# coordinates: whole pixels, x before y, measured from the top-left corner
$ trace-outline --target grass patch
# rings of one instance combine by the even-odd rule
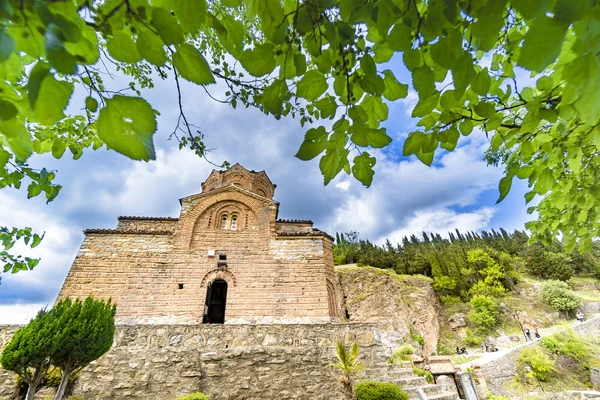
[[[452,363],[458,365],[466,363],[481,358],[481,356],[477,355],[471,355],[473,356],[465,355],[467,356],[459,355],[455,355],[457,356],[452,356],[451,359]]]

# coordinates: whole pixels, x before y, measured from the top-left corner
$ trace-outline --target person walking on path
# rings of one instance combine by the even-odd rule
[[[532,340],[531,333],[529,328],[526,328],[525,331],[525,333],[529,341],[531,341]]]
[[[541,336],[540,335],[538,331],[538,330],[537,326],[534,331],[534,334],[537,339],[540,339]]]

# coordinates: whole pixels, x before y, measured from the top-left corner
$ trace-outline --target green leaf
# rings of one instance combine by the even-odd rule
[[[337,111],[337,105],[336,101],[334,97],[327,94],[324,98],[315,102],[315,106],[321,111],[321,118],[327,118],[332,119],[335,115]]]
[[[9,56],[14,52],[15,48],[15,42],[13,38],[3,29],[0,32],[0,61],[4,61],[8,60]]]
[[[75,57],[68,52],[60,39],[60,29],[52,23],[46,30],[45,36],[45,45],[46,57],[51,66],[55,68],[59,72],[63,74],[70,75],[76,74],[78,69],[77,66],[77,61]]]
[[[371,157],[368,152],[363,152],[363,153],[355,157],[353,161],[352,172],[356,179],[360,181],[365,187],[369,187],[372,183],[373,178],[374,174],[373,167],[375,165],[376,161],[375,157]]]
[[[74,85],[69,82],[56,80],[52,74],[47,74],[42,81],[33,106],[35,120],[46,125],[50,125],[64,117],[63,111],[67,106],[74,89]]]
[[[419,94],[419,98],[424,99],[428,98],[435,90],[435,84],[434,75],[432,69],[427,66],[421,66],[423,67],[415,68],[412,72],[413,87]]]
[[[404,51],[410,49],[412,44],[412,28],[407,26],[402,23],[399,23],[394,26],[389,34],[388,39],[388,48],[398,51]]]
[[[16,118],[6,121],[0,120],[0,132],[4,137],[10,150],[15,156],[17,161],[21,162],[25,162],[26,160],[32,152],[32,143],[31,136],[25,127],[23,121]]]
[[[276,68],[276,63],[273,44],[270,43],[258,44],[253,50],[245,50],[240,56],[239,60],[244,68],[252,75],[258,77],[271,73]]]
[[[426,137],[423,132],[415,131],[410,133],[404,143],[403,150],[403,155],[408,156],[412,154],[415,154],[421,150],[422,144]]]
[[[167,10],[161,7],[155,7],[152,12],[152,23],[165,45],[174,44],[178,44],[184,41],[183,29],[181,27],[178,23],[176,18]]]
[[[559,55],[568,27],[555,19],[542,15],[534,20],[525,37],[518,61],[519,65],[532,71],[539,72],[543,71],[546,67],[554,62]]]
[[[157,66],[163,66],[167,60],[167,56],[163,47],[163,43],[160,37],[148,29],[140,29],[136,43],[136,47],[140,55],[149,62]]]
[[[454,127],[450,127],[447,131],[445,136],[445,140],[441,142],[440,146],[445,149],[449,151],[453,151],[456,148],[460,135],[458,131],[459,130]]]
[[[427,166],[431,166],[432,163],[434,158],[434,153],[433,151],[431,152],[417,152],[416,154],[417,158]]]
[[[307,131],[305,138],[300,148],[295,156],[301,160],[307,161],[312,159],[324,151],[327,143],[327,133],[324,127],[321,126],[317,128],[312,128]]]
[[[18,111],[16,107],[11,102],[1,99],[0,100],[0,119],[5,120],[9,120],[15,117],[18,113]]]
[[[376,148],[382,148],[388,145],[392,142],[392,138],[387,135],[385,127],[378,129],[369,129],[367,134],[368,138],[368,142],[371,147]]]
[[[470,53],[466,50],[459,58],[454,68],[452,68],[452,74],[455,88],[455,92],[457,99],[461,97],[475,76],[475,71],[473,65],[473,60]]]
[[[477,104],[473,106],[474,111],[480,116],[486,118],[493,116],[496,112],[494,105],[495,104],[484,102]]]
[[[28,94],[28,98],[31,109],[35,110],[35,106],[42,82],[49,74],[50,66],[46,63],[42,61],[38,61],[32,69],[30,73],[29,78],[27,85]]]
[[[472,89],[479,95],[484,96],[488,94],[490,87],[491,83],[491,79],[489,75],[487,67],[479,72],[471,84]]]
[[[512,185],[513,175],[509,175],[501,179],[499,185],[499,189],[500,195],[496,203],[500,203],[508,194]]]
[[[327,90],[328,86],[325,76],[319,70],[313,69],[314,70],[307,71],[300,81],[298,82],[296,94],[300,97],[304,98],[310,101],[313,101],[317,99]]]
[[[106,106],[100,110],[97,125],[98,136],[105,142],[108,147],[135,160],[143,160],[147,161],[155,158],[155,152],[152,137],[156,129],[156,119],[154,111],[148,103],[142,98],[115,95],[114,97],[106,101]]]
[[[207,14],[207,5],[206,0],[174,0],[172,3],[175,16],[179,21],[185,31],[192,34],[196,34],[204,24]]]
[[[185,79],[191,82],[202,85],[210,84],[215,82],[212,72],[207,62],[199,51],[189,44],[183,43],[177,46],[177,51],[173,56],[173,65],[181,76]]]
[[[387,100],[392,101],[397,100],[401,98],[405,98],[408,94],[408,85],[400,83],[396,78],[391,70],[383,70],[384,78],[384,83],[385,87],[383,95]]]
[[[89,111],[94,112],[96,111],[98,107],[98,103],[97,100],[90,96],[88,97],[87,97],[85,101],[86,107]]]
[[[430,113],[435,109],[438,104],[440,96],[438,91],[433,94],[433,95],[425,99],[421,98],[415,107],[412,113],[412,117],[419,117],[424,116]]]
[[[468,136],[472,131],[473,129],[473,124],[471,120],[467,119],[465,120],[459,124],[459,127],[461,132],[464,136]]]
[[[142,60],[142,56],[138,50],[134,41],[130,35],[120,30],[119,32],[115,33],[112,39],[107,42],[107,48],[109,55],[118,61],[128,63],[135,63]]]
[[[334,178],[339,174],[347,161],[348,150],[336,148],[332,149],[328,149],[325,154],[321,159],[319,165],[322,173],[324,177],[324,184],[327,185]]]
[[[284,79],[276,79],[271,85],[264,89],[261,98],[261,102],[266,110],[273,114],[278,120],[280,118],[283,110],[283,103],[285,99],[289,93],[287,85]]]
[[[511,6],[519,12],[524,18],[528,20],[532,19],[546,10],[548,6],[549,0],[529,0],[525,1],[521,0],[511,0]]]

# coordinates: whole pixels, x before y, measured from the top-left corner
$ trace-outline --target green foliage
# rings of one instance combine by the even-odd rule
[[[560,281],[551,281],[553,280],[542,283],[541,288],[541,294],[543,301],[558,311],[570,313],[579,308],[583,300],[571,290],[567,283]]]
[[[432,384],[434,383],[434,378],[430,371],[429,371],[415,367],[413,367],[413,373],[417,376],[426,378],[427,383]]]
[[[408,400],[408,395],[401,390],[396,384],[384,382],[368,381],[361,381],[356,384],[355,391],[357,400]]]
[[[421,347],[421,349],[424,345],[424,337],[421,335],[417,333],[412,331],[412,328],[411,331],[411,339],[417,342]]]
[[[473,346],[477,347],[481,345],[484,341],[485,340],[484,333],[485,329],[480,328],[475,331],[472,329],[467,328],[466,330],[466,334],[464,339],[464,343],[469,346]],[[454,355],[454,352],[449,353]]]
[[[12,255],[8,252],[14,245],[22,239],[24,243],[32,248],[37,247],[43,238],[43,235],[39,235],[32,232],[31,228],[24,228],[24,229],[0,227],[0,264],[1,266],[0,273],[5,273],[9,272],[14,273],[25,270],[30,270],[37,266],[39,262],[39,259]]]
[[[280,0],[152,1],[50,1],[20,2],[9,0],[2,6],[0,38],[0,89],[0,178],[4,186],[19,186],[24,179],[31,179],[31,197],[44,192],[51,200],[60,188],[25,163],[30,155],[51,152],[59,159],[68,147],[75,157],[86,148],[105,145],[133,159],[154,159],[153,142],[157,113],[141,96],[140,89],[154,87],[153,79],[171,79],[180,96],[180,78],[204,86],[218,81],[229,88],[222,101],[236,108],[238,104],[255,107],[270,115],[298,117],[301,124],[311,123],[297,156],[304,160],[321,156],[319,163],[326,184],[343,171],[368,186],[373,182],[376,160],[368,150],[386,146],[392,141],[384,126],[389,117],[387,102],[406,97],[410,83],[420,97],[411,115],[419,118],[418,129],[410,133],[403,145],[404,156],[413,156],[430,166],[436,151],[454,151],[460,139],[479,127],[491,138],[488,161],[505,165],[505,176],[499,183],[499,202],[508,196],[514,178],[527,180],[530,188],[524,201],[540,200],[529,209],[540,217],[526,225],[535,239],[549,245],[560,233],[569,252],[578,244],[581,252],[589,252],[600,229],[597,177],[600,119],[600,63],[598,56],[600,5],[590,1],[572,3],[565,0],[548,2],[484,2],[475,7],[469,2],[390,1],[362,2],[335,0],[320,2]],[[203,157],[207,149],[203,137],[181,112],[173,137]],[[412,82],[399,82],[392,70],[383,68],[392,57],[407,68]],[[107,75],[129,80],[129,91],[114,91],[102,78]],[[38,141],[36,130],[52,130],[57,123],[67,128],[48,141]],[[528,69],[536,84],[517,85],[515,67]],[[83,122],[65,112],[68,104],[72,110],[84,110]],[[71,146],[70,138],[80,135],[92,139]],[[106,74],[103,65],[114,65],[117,74]],[[448,77],[453,85],[438,85]],[[72,97],[76,90],[89,96]],[[124,106],[115,114],[116,103]]]
[[[340,370],[343,374],[342,381],[348,390],[351,390],[352,383],[354,379],[358,378],[358,373],[364,369],[364,365],[357,361],[359,351],[358,344],[354,342],[349,352],[343,342],[339,339],[336,343],[336,356],[338,361],[330,364],[332,366]]]
[[[491,394],[488,394],[487,400],[511,400],[508,398],[503,396]]]
[[[0,364],[3,368],[14,372],[29,385],[27,399],[32,399],[38,385],[57,386],[57,398],[62,399],[69,381],[73,381],[80,370],[110,349],[114,336],[114,317],[117,307],[108,302],[94,300],[91,296],[82,302],[78,298],[74,303],[68,298],[61,301],[50,311],[42,310],[29,324],[17,331],[0,356]],[[57,369],[63,370],[61,377]],[[51,364],[55,367],[48,371]]]
[[[404,361],[410,361],[410,355],[414,354],[415,349],[409,344],[403,344],[396,349],[388,358],[388,363],[396,364],[400,364]]]
[[[534,275],[545,279],[549,279],[567,281],[572,277],[574,271],[570,264],[572,263],[572,259],[565,254],[546,251],[540,244],[536,245],[530,246],[529,251],[529,257],[526,265],[528,270]]]
[[[55,348],[55,340],[57,329],[57,321],[52,318],[49,311],[41,310],[34,319],[29,322],[25,327],[19,329],[4,348],[0,356],[0,365],[6,370],[14,372],[25,382],[29,385],[27,399],[32,399],[36,389],[50,365],[50,358]]]
[[[552,353],[558,355],[566,355],[579,362],[582,362],[592,356],[591,347],[581,336],[570,330],[562,332],[550,336],[542,338],[541,343],[542,346]]]
[[[180,396],[174,399],[175,400],[208,400],[207,396],[204,394],[200,392],[196,392],[198,393],[193,393],[191,394]]]
[[[539,381],[544,382],[548,380],[555,371],[555,364],[538,346],[530,346],[522,350],[518,357],[518,365],[521,371],[525,371],[525,374],[534,378]],[[528,366],[531,371],[526,371]]]
[[[499,309],[497,303],[493,298],[483,295],[475,295],[469,302],[472,308],[468,315],[469,321],[473,323],[482,332],[486,332],[491,330],[497,325],[499,316]]]
[[[63,377],[57,393],[57,399],[62,399],[68,380],[72,374],[76,374],[91,362],[97,359],[111,348],[113,342],[115,329],[114,318],[116,311],[116,306],[109,301],[94,300],[90,295],[83,302],[77,298],[74,302],[67,298],[57,303],[51,312],[54,318],[60,323],[54,350],[51,356],[51,363],[63,371]]]

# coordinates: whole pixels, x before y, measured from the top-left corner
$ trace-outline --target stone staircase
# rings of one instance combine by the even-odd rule
[[[446,391],[439,385],[433,384],[428,384],[425,377],[416,376],[411,368],[395,364],[382,363],[380,364],[372,365],[366,368],[363,373],[364,379],[394,383],[398,385],[404,392],[408,394],[409,399],[422,399],[418,395],[418,389],[422,390],[428,400],[459,400],[458,394]]]

